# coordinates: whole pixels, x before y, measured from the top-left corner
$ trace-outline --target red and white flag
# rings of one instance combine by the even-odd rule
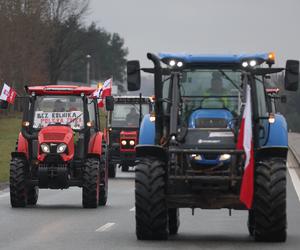
[[[103,85],[102,88],[101,92],[100,93],[100,98],[101,98],[99,102],[98,103],[98,107],[102,108],[103,106],[104,108],[104,101],[106,96],[110,96],[111,95],[112,87],[112,83],[113,81],[111,77],[110,79],[106,80]]]
[[[251,94],[251,89],[249,85],[247,85],[246,98],[246,102],[240,129],[239,132],[237,144],[237,149],[244,150],[246,155],[245,159],[244,172],[242,180],[241,188],[240,193],[240,201],[245,204],[249,210],[252,206],[254,191],[254,151],[253,147],[252,126],[252,117]]]
[[[6,84],[4,82],[3,88],[1,92],[0,99],[6,101],[11,104],[13,104],[15,99],[17,95],[17,92],[12,88]]]

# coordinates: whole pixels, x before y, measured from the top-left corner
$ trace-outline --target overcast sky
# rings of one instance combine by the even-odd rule
[[[300,59],[300,0],[294,0],[90,0],[90,13],[86,20],[88,24],[93,21],[99,26],[103,27],[110,32],[118,32],[124,39],[129,51],[128,59],[139,59],[144,66],[149,66],[146,57],[146,52],[177,52],[200,53],[239,53],[264,52],[275,51],[279,66],[283,66],[283,60],[290,58]]]

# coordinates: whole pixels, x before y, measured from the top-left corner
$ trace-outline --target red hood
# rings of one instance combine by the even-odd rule
[[[69,143],[73,138],[73,131],[70,127],[64,126],[49,126],[44,128],[39,132],[38,139],[39,143],[50,142],[59,142],[57,143],[64,142],[65,144],[69,144]]]

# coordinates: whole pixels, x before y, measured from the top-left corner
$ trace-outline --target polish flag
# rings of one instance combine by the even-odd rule
[[[12,88],[6,84],[4,82],[4,84],[0,97],[0,99],[6,101],[11,104],[13,104],[17,95],[17,92]]]
[[[254,191],[254,154],[252,134],[252,117],[251,94],[251,89],[249,85],[247,85],[246,102],[242,120],[241,125],[239,132],[237,144],[237,150],[244,150],[246,156],[242,181],[240,193],[240,201],[245,204],[249,210],[252,206]]]
[[[100,98],[101,98],[99,102],[98,103],[98,107],[103,108],[104,106],[104,101],[106,96],[110,96],[111,95],[112,87],[112,83],[113,81],[111,77],[110,79],[106,80],[103,85],[102,88],[102,90],[100,94]]]

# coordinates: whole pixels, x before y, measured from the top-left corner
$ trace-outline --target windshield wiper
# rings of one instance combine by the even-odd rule
[[[223,70],[219,70],[219,73],[220,71],[222,75],[236,88],[241,92],[241,88],[237,85],[236,84]]]

